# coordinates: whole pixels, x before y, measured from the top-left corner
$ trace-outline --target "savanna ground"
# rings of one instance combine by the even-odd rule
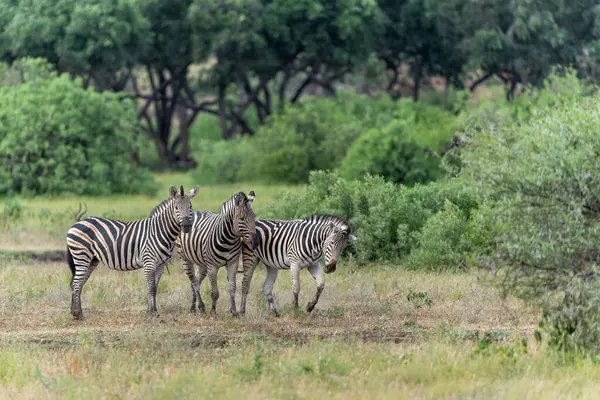
[[[41,261],[21,256],[24,251],[63,251],[64,235],[81,200],[86,202],[91,215],[112,215],[124,218],[144,217],[166,195],[168,184],[184,184],[187,190],[193,184],[184,175],[169,175],[158,178],[165,188],[157,197],[19,199],[21,217],[3,220],[0,236],[0,398],[175,398],[179,397],[238,398],[241,392],[247,398],[466,398],[596,398],[600,388],[600,368],[588,360],[566,360],[532,339],[540,313],[513,298],[502,299],[495,290],[481,283],[476,272],[436,274],[404,270],[401,266],[377,265],[358,267],[348,260],[326,279],[326,288],[313,314],[292,309],[290,273],[282,271],[274,288],[282,317],[270,316],[260,289],[266,273],[260,265],[255,272],[246,317],[236,318],[229,316],[225,271],[219,272],[220,297],[216,315],[189,314],[190,286],[177,260],[172,263],[161,281],[157,299],[160,317],[151,321],[146,314],[146,290],[143,272],[119,273],[98,267],[84,288],[82,300],[85,320],[73,321],[68,313],[70,272],[65,262]],[[257,185],[204,187],[193,204],[196,209],[215,209],[234,192],[256,190],[256,214],[282,188]],[[314,280],[303,270],[301,300],[303,307],[315,290]],[[202,288],[204,301],[211,304],[206,281]]]

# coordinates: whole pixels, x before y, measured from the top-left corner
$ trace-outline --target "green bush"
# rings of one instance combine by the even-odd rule
[[[493,203],[494,213],[489,216],[488,226],[495,226],[496,233],[487,254],[481,259],[481,263],[492,271],[494,276],[499,277],[497,284],[509,293],[541,303],[555,320],[571,320],[574,312],[568,302],[569,297],[578,298],[577,289],[571,286],[572,282],[594,274],[600,259],[600,237],[597,232],[600,221],[600,136],[597,131],[600,124],[600,110],[597,97],[565,95],[558,92],[552,106],[535,111],[527,122],[485,127],[469,133],[466,144],[460,151],[462,163],[461,178],[466,185],[477,191],[478,195]],[[582,319],[582,324],[594,321],[595,315],[594,304],[586,310],[580,308],[576,317]],[[588,349],[591,343],[581,336],[574,335],[567,339]],[[563,297],[564,301],[557,305],[555,300]]]
[[[315,213],[331,213],[344,218],[350,223],[359,240],[354,242],[351,251],[355,250],[356,260],[360,263],[375,261],[402,262],[416,248],[423,237],[419,233],[431,217],[444,210],[447,201],[453,202],[466,220],[471,217],[472,212],[477,206],[473,196],[456,185],[440,182],[412,187],[400,186],[386,181],[381,177],[368,176],[363,180],[348,181],[342,178],[336,173],[316,171],[311,173],[308,186],[303,194],[281,194],[267,208],[267,217],[287,219],[298,218]],[[435,233],[435,229],[447,229],[439,223],[427,229],[440,237],[446,235],[445,231],[440,234]],[[427,266],[429,268],[448,268],[462,266],[462,260],[459,264]],[[459,242],[457,252],[466,247],[465,243]],[[430,251],[440,251],[445,250],[436,248]],[[469,227],[465,223],[464,230]]]
[[[251,138],[243,137],[237,137],[228,141],[214,141],[204,140],[198,142],[198,149],[196,154],[199,161],[197,168],[192,173],[197,183],[212,184],[240,182],[257,180],[255,166],[255,159],[258,155],[256,152]]]
[[[151,174],[133,164],[131,154],[137,145],[134,138],[136,116],[132,102],[111,93],[97,93],[92,89],[84,90],[80,79],[71,80],[67,74],[49,73],[41,78],[32,74],[24,74],[24,83],[0,86],[0,194],[80,194],[99,195],[115,193],[154,192],[156,188]]]
[[[410,185],[417,183],[424,183],[438,179],[445,174],[439,157],[433,153],[440,150],[450,142],[457,126],[457,118],[451,114],[436,107],[415,104],[409,100],[402,100],[398,104],[394,114],[395,119],[382,127],[370,129],[359,137],[350,148],[340,167],[340,172],[346,179],[358,179],[366,174],[379,175],[392,182]]]
[[[464,245],[463,237],[467,231],[468,227],[468,220],[462,211],[454,204],[447,199],[443,209],[430,217],[421,230],[415,233],[415,238],[416,246],[407,258],[407,265],[412,268],[419,269],[439,270],[448,267],[466,267],[465,256],[468,250]]]
[[[271,117],[267,124],[259,129],[254,140],[255,149],[261,156],[257,161],[256,172],[266,180],[292,183],[307,182],[310,170],[330,170],[337,167],[346,154],[348,148],[357,137],[368,128],[386,123],[395,104],[387,97],[374,100],[366,96],[360,96],[353,93],[342,93],[336,99],[309,97],[298,104],[289,107],[282,113]]]

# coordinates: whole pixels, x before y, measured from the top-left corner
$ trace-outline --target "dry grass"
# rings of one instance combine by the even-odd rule
[[[312,398],[320,396],[336,398],[589,398],[600,389],[600,368],[586,360],[566,364],[550,351],[541,349],[530,338],[525,349],[519,340],[530,337],[539,315],[514,299],[502,300],[492,289],[479,285],[474,274],[429,274],[376,265],[360,270],[346,263],[326,279],[326,288],[314,314],[292,310],[290,274],[282,271],[274,289],[283,315],[279,319],[269,315],[260,287],[265,275],[263,268],[257,268],[245,319],[228,315],[225,270],[220,273],[221,294],[216,315],[191,315],[187,310],[190,293],[189,284],[178,262],[173,262],[160,283],[158,298],[160,316],[156,321],[147,318],[145,285],[142,271],[121,273],[98,267],[83,290],[84,321],[72,321],[68,313],[70,273],[66,265],[53,263],[34,265],[4,260],[0,264],[0,397],[27,398],[91,397],[96,398],[163,398],[204,396],[236,399],[242,391],[247,398]],[[301,302],[305,305],[314,290],[314,281],[305,270],[302,274]],[[202,289],[205,301],[210,301],[206,281]],[[484,337],[499,340],[486,347]]]
[[[102,198],[19,199],[24,208],[19,219],[0,221],[0,398],[174,398],[181,397],[238,398],[241,392],[249,399],[326,397],[334,399],[387,398],[427,399],[436,398],[593,398],[600,388],[600,368],[585,358],[567,362],[530,339],[540,314],[514,299],[503,300],[490,288],[479,284],[475,273],[439,274],[407,271],[393,266],[379,265],[358,268],[349,263],[340,266],[335,274],[326,275],[326,288],[313,314],[292,309],[290,273],[281,272],[274,290],[282,317],[270,316],[261,288],[266,272],[259,266],[254,277],[246,318],[235,318],[229,315],[225,271],[219,272],[221,295],[216,316],[189,314],[190,287],[178,261],[173,262],[161,281],[157,298],[160,317],[151,321],[146,314],[146,287],[143,272],[119,273],[99,266],[83,289],[84,321],[73,321],[69,315],[70,273],[66,263],[19,261],[8,250],[63,250],[65,233],[81,200],[87,201],[90,215],[97,214],[126,219],[144,217],[164,196],[153,198],[139,196]],[[216,210],[234,191],[254,189],[258,195],[254,207],[260,217],[261,209],[279,190],[291,188],[251,185],[203,187],[194,208]],[[316,289],[314,281],[306,271],[302,273],[301,301],[303,308]],[[157,177],[165,190],[172,183],[193,186],[188,175],[170,174]],[[211,303],[206,281],[201,288],[206,305]]]

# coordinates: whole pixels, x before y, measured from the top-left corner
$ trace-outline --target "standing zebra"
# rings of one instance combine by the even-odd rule
[[[157,314],[156,299],[157,286],[166,264],[172,256],[175,241],[182,230],[188,232],[191,228],[191,200],[198,193],[198,185],[186,195],[182,185],[179,192],[172,185],[169,190],[170,198],[162,202],[154,209],[152,217],[138,221],[126,222],[99,217],[89,217],[73,225],[67,232],[67,253],[68,263],[72,273],[71,290],[72,288],[71,313],[76,320],[82,317],[81,300],[81,289],[100,261],[111,269],[124,271],[144,268],[148,289],[148,312],[152,315]]]
[[[300,289],[299,271],[306,266],[316,281],[317,287],[316,293],[307,306],[307,311],[311,312],[317,303],[324,288],[324,279],[323,272],[330,273],[335,271],[337,262],[347,242],[356,240],[355,236],[351,234],[349,225],[341,218],[331,215],[315,214],[302,219],[292,220],[258,220],[256,224],[258,247],[253,251],[246,246],[243,247],[244,283],[242,293],[241,313],[245,313],[246,298],[254,269],[259,260],[266,265],[267,273],[263,286],[264,293],[267,297],[269,308],[274,314],[278,315],[272,291],[279,269],[291,269],[294,300],[294,307],[299,308],[298,301]],[[320,261],[324,255],[324,270]]]
[[[222,265],[226,265],[230,300],[230,311],[233,315],[237,315],[235,300],[237,268],[241,254],[242,242],[251,248],[255,249],[255,215],[251,206],[255,198],[255,191],[250,191],[247,197],[242,191],[234,195],[227,201],[222,204],[220,214],[208,211],[197,211],[192,214],[192,231],[182,233],[177,243],[177,250],[183,265],[185,272],[190,280],[192,293],[191,312],[198,310],[204,313],[205,307],[200,294],[200,285],[208,274],[211,290],[212,305],[211,313],[216,313],[216,304],[219,294],[217,283],[217,276],[218,270]],[[194,264],[199,264],[199,275],[195,274]]]

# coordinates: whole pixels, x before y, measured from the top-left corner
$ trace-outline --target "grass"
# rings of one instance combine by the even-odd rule
[[[515,299],[502,300],[492,289],[480,285],[474,273],[440,274],[407,271],[386,265],[374,265],[358,269],[348,262],[327,278],[325,291],[313,314],[292,310],[290,274],[282,271],[274,288],[282,315],[279,319],[270,316],[260,288],[266,273],[259,266],[253,281],[246,318],[233,318],[228,314],[225,271],[219,274],[221,294],[216,315],[191,315],[187,310],[190,293],[188,281],[176,261],[161,281],[158,295],[159,319],[152,321],[146,315],[145,283],[142,272],[119,273],[99,266],[83,290],[84,321],[73,321],[68,314],[70,273],[66,265],[53,263],[33,265],[5,258],[0,263],[0,398],[169,398],[182,397],[237,398],[241,392],[248,398],[312,398],[324,396],[336,399],[381,398],[592,398],[600,387],[600,368],[587,359],[566,361],[534,341],[531,334],[540,315]],[[301,300],[304,306],[315,290],[313,279],[303,270]]]
[[[0,209],[0,398],[174,398],[181,397],[238,398],[241,392],[249,399],[325,397],[335,399],[385,398],[404,399],[481,398],[595,398],[600,386],[600,368],[590,360],[573,356],[567,360],[532,338],[540,313],[514,298],[503,299],[492,288],[481,285],[475,272],[433,273],[406,270],[395,265],[370,265],[360,269],[351,262],[342,263],[334,274],[326,275],[326,287],[314,312],[308,315],[303,309],[316,290],[314,280],[305,270],[301,275],[301,311],[293,310],[290,272],[280,272],[274,291],[282,317],[272,317],[260,289],[266,273],[260,265],[254,275],[245,318],[229,316],[225,269],[219,272],[220,297],[216,315],[197,315],[188,313],[191,288],[178,260],[173,262],[161,280],[157,298],[160,317],[151,321],[146,315],[146,286],[143,272],[116,272],[99,265],[82,291],[84,321],[73,321],[69,313],[71,274],[65,263],[41,253],[45,250],[64,249],[64,235],[81,200],[87,203],[90,215],[107,215],[125,219],[144,218],[166,194],[171,183],[189,188],[195,184],[187,173],[157,175],[165,194],[154,197],[135,196],[102,198],[21,198]],[[261,210],[280,190],[300,190],[294,187],[243,184],[202,187],[193,208],[217,210],[222,202],[239,190],[256,192],[255,210],[260,218]],[[200,289],[208,309],[211,303],[207,280]],[[242,276],[238,276],[238,307]]]
[[[195,184],[191,175],[186,173],[169,173],[154,175],[161,186],[156,196],[134,196],[128,195],[105,197],[80,196],[17,198],[0,200],[0,250],[22,251],[27,250],[50,250],[63,249],[65,245],[64,234],[75,221],[75,215],[79,208],[79,203],[86,203],[88,210],[86,216],[98,215],[126,220],[132,220],[146,218],[157,204],[168,197],[168,189],[170,185],[183,185],[188,192]],[[257,195],[252,207],[259,217],[262,208],[278,193],[285,190],[290,191],[299,190],[300,186],[270,185],[249,183],[205,186],[200,185],[200,190],[193,202],[194,209],[218,211],[222,203],[238,191],[248,192],[253,189]],[[22,206],[19,217],[3,217],[11,210],[15,201]]]

